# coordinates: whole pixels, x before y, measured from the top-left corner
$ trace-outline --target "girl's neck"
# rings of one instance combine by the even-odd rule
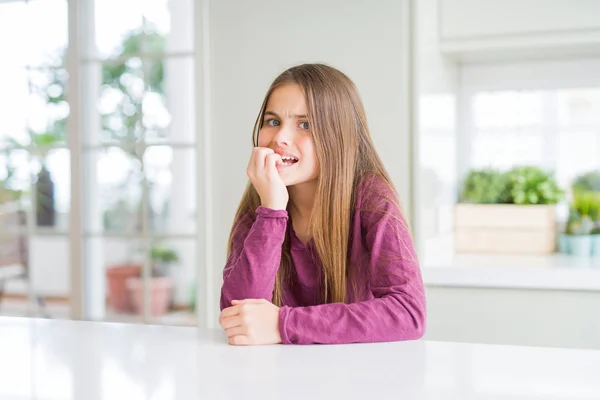
[[[306,221],[310,220],[317,188],[317,180],[307,182],[288,187],[290,211],[294,220],[294,218]]]

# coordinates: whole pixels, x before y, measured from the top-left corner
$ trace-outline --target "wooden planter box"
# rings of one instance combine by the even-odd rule
[[[546,254],[555,252],[556,244],[556,227],[555,206],[537,205],[528,205],[524,206],[503,204],[486,205],[474,204],[456,204],[455,209],[455,252],[482,253],[515,253]]]

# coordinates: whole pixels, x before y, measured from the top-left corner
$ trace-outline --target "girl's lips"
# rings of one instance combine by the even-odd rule
[[[289,153],[279,149],[274,149],[274,151],[277,155],[278,154],[283,157],[287,157],[297,159],[299,158],[295,155],[291,153]]]
[[[278,170],[285,169],[293,166],[297,163],[287,164],[279,164],[279,162],[276,166]]]

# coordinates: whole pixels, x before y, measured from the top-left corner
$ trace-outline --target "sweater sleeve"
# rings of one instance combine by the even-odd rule
[[[335,303],[296,308],[284,307],[280,308],[279,327],[283,343],[307,344],[316,343],[325,343],[336,344],[362,342],[378,342],[412,340],[422,337],[425,331],[426,311],[425,293],[419,266],[409,229],[398,207],[394,201],[395,194],[391,188],[384,190],[382,197],[375,192],[377,199],[366,202],[360,211],[363,240],[368,250],[368,278],[372,299],[349,304]]]
[[[282,246],[286,234],[288,215],[286,210],[275,210],[260,206],[256,209],[256,220],[247,215],[242,215],[234,224],[234,233],[232,239],[232,249],[223,272],[223,282],[221,290],[220,306],[221,310],[230,306],[232,300],[240,300],[250,298],[261,298],[272,301],[275,278],[280,263]]]

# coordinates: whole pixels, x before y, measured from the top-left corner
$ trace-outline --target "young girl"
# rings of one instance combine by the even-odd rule
[[[255,124],[253,137],[254,147],[247,169],[250,182],[243,196],[231,231],[227,262],[223,273],[220,324],[227,334],[230,344],[238,345],[376,342],[418,339],[423,335],[425,327],[425,294],[417,258],[407,224],[400,209],[397,195],[372,143],[362,103],[355,87],[348,77],[336,69],[320,64],[307,64],[291,68],[277,77],[268,91]]]

